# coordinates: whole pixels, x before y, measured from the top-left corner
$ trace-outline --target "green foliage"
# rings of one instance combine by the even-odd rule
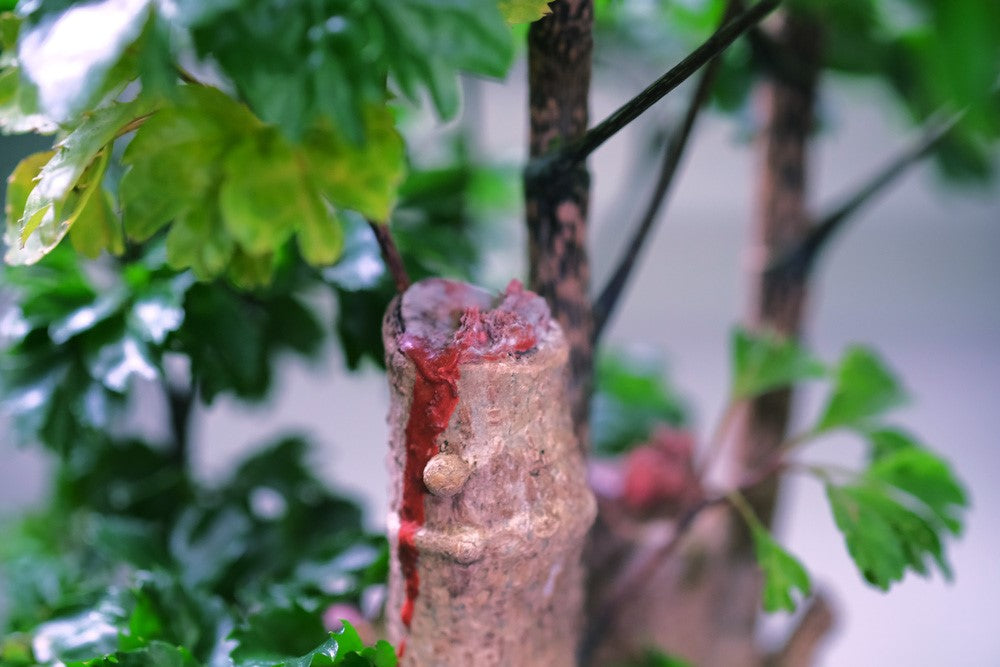
[[[20,440],[37,440],[64,454],[101,436],[121,413],[127,392],[136,380],[168,386],[177,379],[166,372],[165,357],[178,355],[190,361],[191,377],[179,379],[192,385],[207,402],[224,391],[249,400],[264,397],[269,387],[273,364],[286,349],[308,357],[317,353],[325,332],[298,294],[304,282],[303,267],[293,263],[279,269],[273,286],[267,290],[243,294],[221,283],[199,284],[187,273],[177,273],[166,266],[162,246],[154,244],[137,260],[115,271],[106,266],[84,266],[67,247],[58,249],[32,268],[4,269],[4,282],[17,294],[18,304],[5,313],[3,348],[0,352],[0,405],[14,418]]]
[[[386,540],[364,534],[358,507],[328,490],[310,473],[305,461],[306,443],[299,439],[286,439],[256,452],[221,486],[207,488],[189,479],[168,454],[137,441],[105,444],[103,451],[94,447],[60,466],[58,492],[50,509],[5,528],[0,560],[6,580],[10,612],[6,629],[31,634],[33,645],[49,653],[32,658],[45,664],[54,659],[100,665],[123,661],[129,664],[191,664],[216,664],[236,647],[227,637],[236,622],[253,626],[259,613],[266,617],[288,607],[294,599],[317,624],[324,609],[334,602],[359,603],[362,591],[383,584],[388,569]],[[359,651],[359,658],[385,654],[385,647],[363,651],[353,634],[345,633],[340,653]],[[303,652],[328,644],[325,636]]]
[[[754,545],[756,559],[764,577],[764,585],[762,591],[762,604],[765,611],[770,612],[782,611],[793,612],[796,607],[796,591],[804,597],[808,597],[811,592],[811,583],[808,573],[799,561],[777,543],[756,515],[744,497],[737,492],[730,495],[730,501],[744,519],[750,531]]]
[[[609,352],[598,355],[595,371],[595,387],[591,409],[591,433],[595,452],[604,455],[618,454],[647,441],[658,425],[683,426],[687,421],[687,407],[675,389],[668,382],[661,368],[662,364],[657,364],[648,358],[616,352]]]
[[[755,334],[738,328],[733,334],[731,348],[733,373],[732,396],[736,399],[745,399],[809,379],[824,377],[826,373],[825,366],[813,357],[793,340],[783,338],[773,334]]]
[[[397,663],[395,652],[387,642],[379,641],[374,647],[366,647],[351,624],[345,621],[343,629],[335,634],[324,629],[320,618],[295,605],[289,608],[277,608],[256,616],[250,623],[232,634],[237,646],[232,655],[236,667],[260,667],[278,665],[285,667],[314,667],[342,665],[346,667],[395,667]]]
[[[530,23],[535,21],[552,12],[549,7],[551,0],[499,0],[499,8],[505,19],[509,24]]]
[[[816,432],[822,432],[837,428],[862,428],[873,419],[906,401],[905,392],[892,374],[872,351],[859,347],[851,347],[846,351],[837,368],[833,392],[816,426]]]
[[[412,167],[399,190],[400,200],[391,217],[392,234],[412,280],[438,276],[475,281],[479,276],[483,243],[489,233],[488,220],[493,216],[508,212],[516,198],[516,173],[513,169],[477,163],[470,158],[462,137],[447,139],[447,153],[442,163],[420,168]],[[385,364],[381,336],[382,317],[395,289],[384,268],[375,236],[363,221],[351,215],[345,216],[346,242],[343,256],[338,264],[323,270],[323,278],[334,290],[338,303],[336,329],[348,368],[356,369],[367,359],[379,366]]]
[[[795,611],[796,603],[793,597],[796,590],[803,596],[808,596],[811,591],[811,583],[807,572],[797,559],[779,545],[759,523],[751,526],[757,561],[764,574],[764,586],[762,594],[762,603],[765,611],[772,612],[782,610],[790,612]]]

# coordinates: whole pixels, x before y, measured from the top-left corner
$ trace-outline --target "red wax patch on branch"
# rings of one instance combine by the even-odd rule
[[[398,541],[398,555],[404,580],[406,597],[400,612],[403,623],[410,627],[419,590],[416,536],[425,519],[423,469],[438,450],[437,439],[447,427],[458,402],[459,364],[475,361],[494,361],[528,352],[537,346],[539,337],[551,323],[548,307],[542,298],[524,289],[519,281],[513,280],[495,304],[488,293],[462,283],[440,279],[431,279],[414,285],[403,295],[401,308],[405,332],[398,337],[398,347],[414,364],[416,372],[409,415],[405,431],[406,451]],[[400,643],[400,657],[405,644]]]

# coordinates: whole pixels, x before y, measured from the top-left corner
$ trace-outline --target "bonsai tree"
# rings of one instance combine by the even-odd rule
[[[945,543],[962,530],[968,495],[944,459],[886,416],[907,394],[878,352],[856,345],[834,360],[818,360],[801,341],[814,266],[856,212],[913,164],[928,155],[953,180],[990,179],[1000,121],[997,91],[1000,36],[997,8],[974,0],[911,0],[894,11],[871,0],[665,3],[662,8],[585,0],[204,1],[60,2],[20,2],[0,16],[0,128],[53,136],[53,148],[25,156],[7,179],[4,285],[14,297],[3,317],[2,396],[18,439],[47,447],[59,461],[48,506],[7,524],[0,550],[8,593],[0,660],[5,664],[277,665],[510,664],[810,664],[833,616],[803,565],[770,530],[784,473],[802,472],[823,484],[834,523],[865,582],[885,591],[909,572],[950,574]],[[599,345],[644,250],[704,108],[745,109],[751,94],[760,101],[751,309],[732,334],[730,399],[718,423],[700,445],[676,391],[654,372]],[[191,463],[191,411],[221,396],[263,400],[285,352],[314,359],[332,333],[349,368],[389,362],[395,482],[388,536],[367,531],[357,504],[323,485],[310,465],[307,439],[291,436],[258,448],[221,483],[206,484]],[[829,72],[884,81],[915,126],[916,140],[829,212],[808,207],[809,155],[817,130],[818,93]],[[606,285],[591,285],[588,158],[665,97],[686,94],[683,113],[649,142],[660,150],[655,186]],[[461,106],[459,74],[503,78],[526,42],[530,133],[528,159],[514,171],[475,151],[475,105]],[[527,292],[514,281],[501,298],[439,278],[475,281],[482,259],[484,221],[511,219],[519,171],[528,239]],[[642,92],[596,123],[588,118],[593,48],[625,48],[641,67],[665,68]],[[808,446],[835,431],[852,432],[866,448],[858,467],[844,470],[811,461]],[[789,430],[794,388],[805,381],[824,383],[827,399],[802,432]],[[755,631],[761,612],[791,611],[805,607],[779,648],[758,646]],[[535,512],[529,539],[517,533],[492,557],[507,512]],[[157,436],[135,427],[152,400],[165,407]],[[426,118],[458,121],[430,144],[416,140]],[[316,295],[334,295],[337,320],[328,332]],[[478,530],[483,542],[434,542],[459,530]],[[508,443],[500,458],[473,459],[487,441]],[[456,584],[480,575],[497,586]],[[518,634],[495,631],[497,617]]]

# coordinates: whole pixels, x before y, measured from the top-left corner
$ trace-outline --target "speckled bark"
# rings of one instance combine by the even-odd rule
[[[808,641],[801,640],[802,633],[794,632],[789,649],[766,655],[756,639],[762,581],[743,522],[723,507],[701,515],[673,553],[645,581],[644,589],[623,605],[589,664],[598,667],[625,656],[640,654],[644,646],[658,646],[699,666],[743,667],[810,664],[823,633],[829,629],[829,610],[810,616],[810,624],[820,615],[819,632],[808,632]],[[760,153],[758,202],[751,242],[755,260],[749,280],[752,290],[748,327],[759,330],[765,328],[798,337],[806,298],[805,276],[801,273],[763,274],[768,259],[795,243],[808,229],[806,198],[808,144],[814,121],[815,90],[822,38],[818,26],[786,14],[775,20],[774,43],[798,63],[795,79],[773,77],[763,82],[759,92],[763,121],[758,143]],[[734,480],[755,469],[785,437],[791,406],[790,391],[771,392],[751,404],[737,432],[731,469]],[[647,525],[634,535],[617,535],[614,524],[598,521],[590,559],[603,571],[627,570],[640,564],[665,526]],[[778,486],[768,481],[747,494],[756,511],[770,524]],[[592,599],[599,600],[612,583],[593,578]]]
[[[819,25],[787,13],[774,37],[781,48],[800,65],[796,80],[774,79],[764,82],[760,91],[763,125],[759,141],[761,157],[757,211],[751,246],[754,260],[748,282],[753,289],[746,323],[751,330],[769,330],[795,338],[799,337],[807,293],[806,275],[801,272],[764,273],[765,264],[802,239],[808,233],[807,180],[809,139],[814,125],[816,86],[820,63],[822,34]],[[780,390],[762,396],[751,402],[737,438],[737,465],[740,470],[753,470],[765,462],[786,435],[792,400],[791,390]],[[771,523],[778,484],[773,480],[757,486],[747,497],[765,524]]]
[[[399,337],[407,328],[408,312],[397,299],[389,306],[383,330],[390,386],[390,511],[388,526],[392,553],[388,613],[390,638],[397,643],[405,639],[405,653],[401,664],[407,667],[572,666],[581,620],[583,571],[579,555],[596,510],[586,480],[583,460],[572,430],[565,380],[569,349],[556,323],[539,336],[536,347],[524,353],[459,362],[458,402],[447,427],[437,439],[439,452],[425,469],[424,478],[440,495],[424,494],[425,523],[416,535],[420,584],[410,628],[405,627],[398,612],[406,593],[397,555],[402,477],[407,460],[406,433],[417,369],[399,345]],[[454,327],[463,303],[440,309],[444,327]]]
[[[586,165],[580,164],[566,172],[562,170],[527,171],[525,175],[526,219],[529,237],[530,287],[549,302],[553,315],[562,327],[570,347],[569,398],[580,446],[586,449],[588,441],[589,398],[591,393],[593,355],[592,340],[593,320],[589,295],[590,269],[587,248],[587,222],[590,180]],[[593,8],[591,0],[558,0],[551,5],[552,13],[530,27],[528,41],[530,134],[530,156],[535,157],[546,154],[583,134],[588,126],[588,102],[591,66]]]

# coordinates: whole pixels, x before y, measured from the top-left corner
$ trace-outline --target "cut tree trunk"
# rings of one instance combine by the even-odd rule
[[[390,512],[388,524],[391,552],[388,622],[390,637],[399,646],[403,666],[424,667],[515,665],[573,666],[583,607],[581,551],[597,508],[586,482],[584,462],[573,433],[566,388],[568,345],[543,300],[513,282],[499,301],[488,292],[457,282],[433,278],[416,284],[389,305],[383,329],[390,386]]]

